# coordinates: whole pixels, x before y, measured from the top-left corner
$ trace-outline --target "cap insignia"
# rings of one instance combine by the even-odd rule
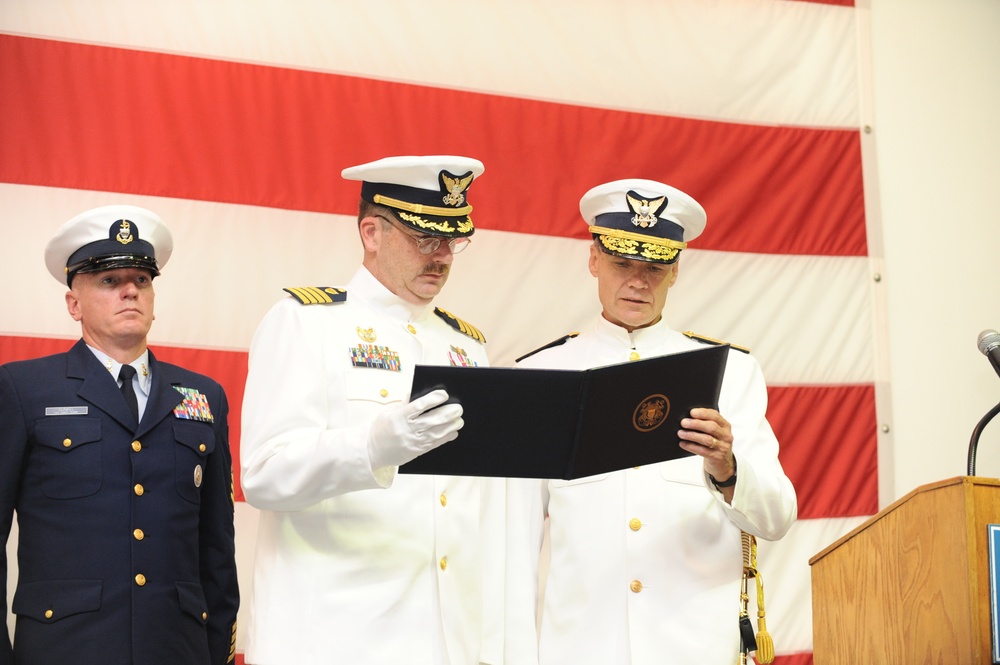
[[[357,326],[356,331],[360,339],[365,342],[372,343],[376,341],[377,337],[375,332],[373,328],[363,329]]]
[[[333,287],[286,287],[282,289],[291,295],[303,305],[328,304],[345,302],[347,298],[347,294],[346,290]]]
[[[464,193],[474,179],[472,172],[460,177],[453,176],[446,171],[441,171],[440,176],[448,192],[442,200],[445,205],[456,206],[462,205],[466,199]]]
[[[485,337],[479,329],[464,321],[456,317],[452,314],[440,308],[435,308],[434,312],[438,316],[450,326],[455,329],[473,339],[485,344],[486,342]]]
[[[641,198],[636,192],[630,191],[626,195],[629,205],[635,214],[631,220],[634,225],[643,228],[652,228],[658,220],[658,213],[667,205],[667,197],[664,196],[651,201]]]
[[[115,224],[119,225],[119,229],[115,239],[122,244],[129,244],[134,239],[131,232],[131,225],[130,220],[122,219],[115,222]]]

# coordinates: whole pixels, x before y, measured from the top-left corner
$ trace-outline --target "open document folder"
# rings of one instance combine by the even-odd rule
[[[416,365],[411,393],[411,400],[438,388],[446,388],[451,400],[462,403],[464,424],[457,438],[399,467],[400,473],[503,477],[571,479],[689,456],[678,444],[679,423],[696,407],[717,408],[729,346],[715,346],[693,351],[579,371],[537,369],[435,366]]]

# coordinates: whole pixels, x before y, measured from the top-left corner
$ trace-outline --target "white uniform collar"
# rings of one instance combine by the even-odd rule
[[[613,346],[636,349],[662,343],[664,338],[672,331],[663,317],[655,324],[629,332],[623,327],[612,323],[601,315],[595,324],[594,329],[595,335],[604,342]]]
[[[419,321],[429,315],[433,308],[431,303],[418,305],[410,303],[393,293],[374,277],[366,267],[361,266],[347,284],[349,302],[357,296],[378,310],[384,315],[402,321]]]

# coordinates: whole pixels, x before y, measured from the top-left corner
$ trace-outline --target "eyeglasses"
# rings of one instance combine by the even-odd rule
[[[426,255],[432,254],[440,248],[443,238],[438,236],[423,236],[418,238],[405,231],[401,226],[389,219],[381,215],[375,215],[401,230],[399,231],[415,242],[420,253]],[[452,254],[457,254],[464,250],[471,242],[471,238],[466,237],[448,239],[447,243]]]

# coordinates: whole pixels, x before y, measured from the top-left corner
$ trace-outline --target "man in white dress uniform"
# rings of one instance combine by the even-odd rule
[[[461,665],[501,662],[500,624],[485,616],[484,606],[499,614],[502,605],[483,580],[502,582],[490,558],[503,550],[499,535],[503,497],[501,480],[397,474],[398,467],[422,453],[455,439],[463,424],[461,408],[442,389],[408,401],[415,364],[488,366],[483,335],[474,327],[431,304],[447,281],[454,256],[468,245],[474,230],[467,190],[485,169],[479,160],[454,156],[391,157],[343,170],[344,178],[362,181],[358,229],[364,249],[364,263],[344,287],[295,287],[266,314],[253,339],[243,411],[242,484],[248,503],[261,509],[246,657],[254,665],[366,664]]]
[[[738,617],[742,570],[741,529],[763,539],[781,539],[797,516],[796,495],[778,460],[778,443],[765,417],[767,394],[759,363],[746,352],[730,348],[717,411],[698,408],[681,420],[680,447],[694,455],[671,461],[568,481],[516,481],[519,491],[509,499],[524,516],[530,541],[520,549],[512,543],[510,566],[525,580],[536,580],[546,514],[549,522],[551,552],[537,637],[537,659],[543,665],[661,665],[665,664],[734,665],[740,649]],[[678,278],[680,252],[705,229],[706,211],[687,194],[659,182],[631,179],[596,186],[581,199],[580,210],[594,238],[589,260],[603,310],[589,330],[557,341],[521,359],[518,366],[578,370],[702,348],[707,341],[672,330],[662,316],[666,295]],[[522,654],[534,635],[535,621],[508,626]],[[536,601],[533,592],[521,595],[522,608]],[[520,662],[528,662],[535,654],[525,654]]]

